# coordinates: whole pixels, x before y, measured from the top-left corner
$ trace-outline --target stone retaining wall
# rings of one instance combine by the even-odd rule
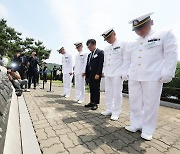
[[[20,154],[21,152],[21,141],[20,134],[19,117],[18,104],[17,97],[14,90],[13,92],[13,90],[11,82],[9,81],[6,75],[1,72],[0,73],[0,154],[4,153],[5,154],[15,154],[13,153]]]

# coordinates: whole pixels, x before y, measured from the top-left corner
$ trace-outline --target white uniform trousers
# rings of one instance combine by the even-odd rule
[[[105,96],[106,106],[106,110],[107,112],[111,112],[113,116],[119,116],[121,112],[122,100],[122,92],[123,82],[120,76],[117,76],[113,77],[105,77]]]
[[[151,135],[153,134],[156,128],[156,126],[158,115],[158,111],[160,103],[160,98],[163,84],[159,82],[145,81],[129,81],[129,90],[130,110],[130,116],[131,126],[135,128],[142,128],[142,133],[145,133]]]
[[[75,84],[76,96],[76,100],[83,101],[84,100],[85,90],[85,77],[82,77],[82,74],[76,74],[75,77]]]
[[[68,72],[68,74],[63,74],[63,81],[64,91],[64,95],[69,96],[70,96],[71,89],[72,85],[71,80],[72,82],[72,74],[71,76]]]

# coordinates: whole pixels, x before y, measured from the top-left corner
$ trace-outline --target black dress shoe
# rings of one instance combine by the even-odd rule
[[[93,107],[95,105],[92,103],[88,103],[88,104],[84,106],[86,107]]]
[[[96,110],[98,107],[98,105],[96,104],[92,106],[91,109],[92,110]]]

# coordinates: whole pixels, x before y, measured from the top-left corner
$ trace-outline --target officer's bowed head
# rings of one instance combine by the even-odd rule
[[[150,16],[154,13],[149,13],[144,15],[143,15],[136,18],[130,21],[129,24],[132,24],[132,30],[134,31],[139,30],[145,26],[150,20],[151,22],[151,20]]]

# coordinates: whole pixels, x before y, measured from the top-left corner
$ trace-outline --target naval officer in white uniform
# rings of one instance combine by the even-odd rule
[[[82,42],[80,42],[73,44],[75,45],[78,52],[78,53],[75,58],[75,65],[74,69],[75,79],[75,84],[76,96],[76,100],[79,104],[84,102],[85,88],[85,76],[83,75],[85,72],[86,67],[87,59],[88,54],[87,53],[83,51],[83,47]]]
[[[151,28],[153,21],[150,17],[153,13],[149,13],[132,20],[128,23],[132,24],[133,31],[139,36],[135,42],[129,44],[129,48],[128,52],[130,53],[129,59],[130,63],[129,72],[125,78],[129,78],[129,88],[130,110],[130,117],[131,125],[124,128],[127,130],[133,132],[135,132],[140,129],[142,132],[141,137],[146,140],[151,140],[156,127],[159,106],[160,104],[160,98],[162,90],[163,83],[167,83],[171,81],[175,74],[177,59],[177,54],[178,50],[176,38],[175,37],[171,30],[156,31]]]
[[[126,44],[124,41],[119,41],[117,40],[115,31],[111,28],[103,33],[102,36],[103,36],[105,41],[107,41],[110,45],[104,49],[104,62],[103,71],[105,78],[105,97],[106,107],[106,111],[101,113],[103,115],[108,116],[106,115],[111,115],[111,120],[118,120],[120,114],[122,109],[121,110],[122,102],[122,97],[123,79],[122,81],[123,70],[126,69],[122,67],[124,66],[123,64],[124,60],[123,60],[125,52]]]
[[[63,48],[65,47],[62,47],[57,51],[62,54],[62,66],[63,80],[64,92],[63,96],[67,98],[70,96],[71,89],[72,85],[71,83],[72,79],[73,68],[72,61],[72,56],[66,52],[67,51]]]

